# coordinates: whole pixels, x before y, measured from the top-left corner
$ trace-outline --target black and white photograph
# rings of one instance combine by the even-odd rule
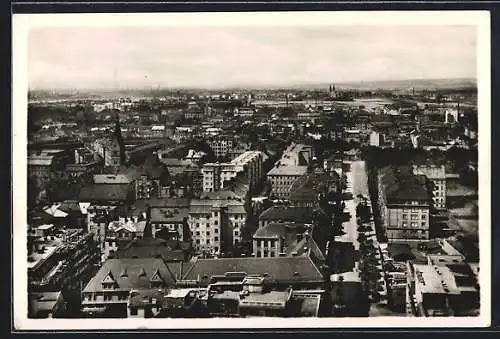
[[[226,328],[410,326],[486,326],[490,320],[490,105],[489,14],[484,12],[341,12],[142,14],[30,14],[13,16],[13,90],[14,322],[16,327],[33,329]]]

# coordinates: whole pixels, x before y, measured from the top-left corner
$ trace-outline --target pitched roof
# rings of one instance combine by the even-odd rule
[[[414,175],[411,168],[404,167],[400,167],[396,168],[388,167],[381,170],[381,182],[385,188],[385,194],[388,201],[414,200],[421,201],[429,201],[430,197],[430,193],[426,185],[426,180],[425,176],[419,175]]]
[[[272,206],[261,213],[258,220],[281,220],[285,221],[306,222],[306,223],[311,221],[313,216],[313,207],[294,207],[296,206],[288,207]]]
[[[161,257],[165,262],[174,262],[186,260],[190,252],[191,247],[191,243],[183,242],[172,240],[168,241],[160,238],[137,238],[124,244],[120,247],[116,253],[117,258],[157,258]],[[169,266],[174,274],[180,276],[178,270]]]
[[[123,174],[94,174],[93,179],[94,177],[94,183],[97,184],[128,184],[132,182],[133,180],[129,175]]]
[[[157,271],[167,287],[174,284],[174,277],[167,265],[162,259],[156,258],[128,258],[124,259],[109,259],[105,261],[100,269],[97,273],[90,281],[82,292],[94,292],[103,290],[102,283],[104,279],[112,279],[119,290],[146,289],[150,289],[150,281]]]
[[[289,233],[294,233],[296,236],[296,233],[305,230],[305,224],[287,223],[270,223],[265,226],[258,229],[254,234],[254,238],[281,238],[285,237]]]
[[[188,214],[189,208],[174,208],[156,207],[152,207],[151,210],[151,222],[181,223],[188,218]]]
[[[80,194],[80,201],[115,201],[126,200],[129,196],[129,189],[128,185],[120,184],[93,184],[86,186],[82,187]]]
[[[109,225],[109,229],[114,232],[118,232],[123,229],[124,229],[130,232],[134,232],[143,233],[146,226],[146,221],[140,221],[136,223],[132,221],[126,221],[128,222],[120,221],[111,221]]]
[[[188,271],[184,275],[183,279],[192,280],[203,278],[204,276],[209,277],[216,275],[223,275],[228,272],[245,272],[247,275],[268,274],[270,278],[276,281],[288,281],[292,282],[307,281],[324,281],[323,275],[309,257],[304,256],[298,257],[285,257],[263,258],[229,258],[207,259],[198,259]]]

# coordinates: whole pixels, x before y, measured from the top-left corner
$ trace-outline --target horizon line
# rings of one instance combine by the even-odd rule
[[[241,89],[291,89],[298,88],[302,89],[307,86],[316,87],[324,85],[332,84],[336,86],[372,84],[379,83],[422,81],[452,81],[456,80],[469,81],[473,81],[477,85],[477,77],[438,77],[434,78],[413,78],[391,79],[369,80],[349,80],[337,82],[334,81],[330,82],[313,82],[293,84],[239,84],[216,86],[198,86],[192,85],[174,86],[155,84],[138,86],[120,87],[114,87],[110,86],[102,87],[45,87],[28,87],[28,92],[41,91],[122,91],[126,90],[145,91],[178,90],[218,90]]]

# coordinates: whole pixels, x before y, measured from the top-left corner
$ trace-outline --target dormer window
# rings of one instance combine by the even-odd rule
[[[128,268],[124,267],[120,275],[121,278],[128,278],[128,274],[127,269]]]
[[[103,289],[112,289],[115,287],[116,283],[116,282],[110,270],[108,273],[102,281],[101,283]]]
[[[145,270],[142,266],[139,273],[139,277],[146,277],[147,275]]]
[[[157,269],[151,278],[150,282],[151,288],[160,288],[162,287],[164,282],[158,269]]]

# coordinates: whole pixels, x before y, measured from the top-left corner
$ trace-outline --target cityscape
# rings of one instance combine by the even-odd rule
[[[202,33],[164,33],[136,28],[111,34],[104,28],[95,29],[95,42],[72,29],[60,28],[36,33],[29,43],[30,89],[28,93],[27,238],[28,318],[239,318],[262,317],[294,318],[405,317],[465,317],[480,316],[478,184],[478,94],[475,57],[474,28],[429,28],[430,34],[449,36],[438,45],[419,28],[408,54],[376,48],[377,39],[403,42],[410,32],[398,27],[370,28],[365,31],[342,29],[308,30],[281,28],[267,33],[231,32],[236,28],[222,28],[224,38],[239,39],[235,46],[222,41],[213,49],[217,34],[207,30],[205,42]],[[162,46],[145,50],[146,35],[157,45],[169,44],[173,54],[161,54]],[[426,55],[434,76],[415,63],[419,53]],[[367,64],[360,56],[345,56],[339,49],[387,61]],[[317,44],[338,44],[322,51],[307,48],[317,38]],[[101,63],[106,72],[82,65]],[[150,73],[132,67],[147,64]],[[174,71],[163,58],[179,65]],[[70,40],[81,48],[71,52]],[[463,30],[472,32],[471,45]],[[272,49],[284,51],[278,58]]]

